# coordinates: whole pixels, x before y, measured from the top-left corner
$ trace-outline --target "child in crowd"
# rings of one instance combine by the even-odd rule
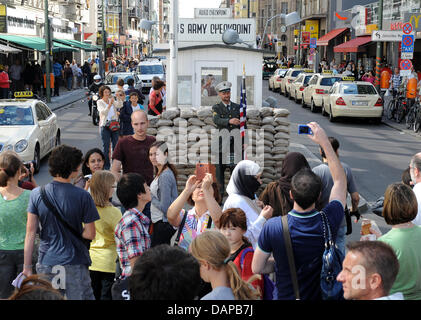
[[[252,246],[248,239],[244,235],[247,230],[247,219],[244,211],[238,208],[232,208],[223,212],[223,213],[220,219],[220,231],[227,239],[230,245],[231,251],[230,261],[233,261],[236,266],[241,277],[244,281],[248,281],[254,275],[251,267],[254,251]],[[261,297],[263,296],[263,278],[259,275],[260,279],[257,279],[252,282],[253,287],[259,292]]]
[[[229,260],[230,254],[230,246],[228,241],[223,234],[217,231],[210,230],[201,234],[194,239],[190,247],[192,255],[200,262],[200,274],[203,280],[210,283],[212,287],[212,291],[200,299],[203,300],[254,300],[259,299],[259,295],[257,291],[252,288],[248,283],[241,279],[236,266],[233,262]]]

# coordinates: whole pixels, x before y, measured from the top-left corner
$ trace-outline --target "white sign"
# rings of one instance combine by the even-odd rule
[[[401,52],[401,59],[413,59],[413,52]]]
[[[7,30],[9,34],[13,34],[28,35],[36,36],[37,34],[36,23],[37,19],[37,15],[33,12],[19,9],[15,8],[7,7]]]
[[[411,75],[411,70],[400,70],[400,76],[404,77],[407,76]]]
[[[255,30],[255,19],[198,19],[179,19],[178,38],[178,42],[211,42],[222,43],[222,35],[226,29],[234,29],[239,35],[240,39],[246,42],[255,42],[256,33]]]
[[[194,17],[197,18],[211,18],[209,17],[216,18],[231,18],[232,16],[232,12],[230,8],[195,8],[194,11]]]
[[[372,32],[372,41],[377,42],[379,41],[384,42],[401,42],[403,34],[404,34],[402,30],[390,31],[379,31],[377,30]],[[410,34],[414,35],[414,31]]]

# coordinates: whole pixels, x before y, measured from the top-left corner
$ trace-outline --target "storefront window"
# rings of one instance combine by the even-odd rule
[[[228,80],[228,68],[224,67],[201,67],[201,106],[211,106],[219,102],[218,94],[215,88],[220,82]]]
[[[254,105],[254,80],[255,76],[246,76],[246,97],[247,105]],[[242,76],[238,76],[237,79],[237,103],[240,104],[241,100],[241,90]]]

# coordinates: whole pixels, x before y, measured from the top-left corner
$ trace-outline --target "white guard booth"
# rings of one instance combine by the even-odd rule
[[[216,85],[222,81],[229,81],[232,83],[231,92],[231,101],[240,104],[240,89],[243,73],[243,65],[245,65],[247,102],[247,106],[259,108],[262,106],[262,67],[264,50],[249,48],[244,45],[230,45],[212,43],[206,44],[201,44],[178,47],[178,107],[188,107],[211,106],[221,101],[215,89]],[[164,61],[169,61],[169,49],[163,48],[154,50],[154,56],[165,56]],[[167,82],[167,87],[172,86],[168,81],[171,77],[167,72],[166,76]],[[168,65],[166,70],[169,71]]]

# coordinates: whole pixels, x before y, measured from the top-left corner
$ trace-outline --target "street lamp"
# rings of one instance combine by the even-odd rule
[[[238,33],[235,30],[231,29],[226,29],[223,34],[222,37],[223,42],[227,45],[232,45],[238,43],[246,44],[249,48],[253,48],[253,45],[249,44],[245,42],[240,38]]]
[[[287,26],[293,25],[298,23],[301,22],[301,19],[298,13],[299,12],[291,12],[293,13],[285,14],[281,13],[274,16],[267,20],[265,26],[261,40],[263,44],[263,42],[265,37],[266,31],[267,26],[270,21],[278,17],[280,17],[282,22],[282,19],[284,19],[284,25]]]
[[[46,66],[45,64],[46,70],[46,102],[49,103],[51,102],[51,86],[50,79],[51,67],[50,54],[51,46],[50,31],[50,27],[48,13],[48,0],[44,0],[44,12],[45,20],[44,24],[45,42],[45,59]],[[54,85],[58,85],[57,83]]]

